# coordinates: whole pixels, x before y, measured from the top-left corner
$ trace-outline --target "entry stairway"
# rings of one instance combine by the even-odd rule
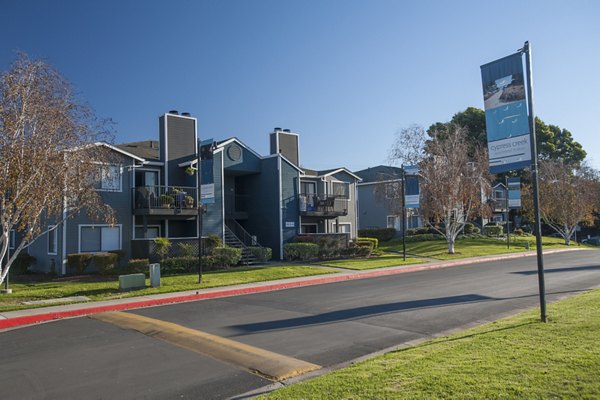
[[[242,258],[240,262],[245,265],[260,264],[260,260],[254,255],[250,249],[250,247],[256,247],[263,248],[257,241],[256,238],[249,234],[238,222],[233,219],[226,219],[224,243],[227,246],[239,248],[242,250]]]

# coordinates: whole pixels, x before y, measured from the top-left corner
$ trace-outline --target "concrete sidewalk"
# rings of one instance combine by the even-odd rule
[[[69,318],[110,311],[120,311],[176,303],[218,298],[293,288],[297,287],[338,282],[348,280],[363,279],[419,271],[457,266],[483,262],[535,256],[535,251],[528,252],[479,257],[448,261],[439,261],[413,265],[356,271],[352,270],[326,275],[285,279],[205,289],[167,293],[119,299],[61,305],[5,312],[0,314],[0,330],[50,321],[58,319]],[[571,251],[586,250],[574,247],[574,249],[552,249],[543,252],[549,254]]]

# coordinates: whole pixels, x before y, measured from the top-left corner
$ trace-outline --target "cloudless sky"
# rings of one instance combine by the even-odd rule
[[[235,136],[261,154],[268,155],[268,134],[275,127],[289,128],[300,135],[301,164],[314,170],[345,166],[353,171],[385,163],[396,130],[416,123],[426,127],[435,122],[449,121],[453,114],[470,106],[483,107],[479,66],[517,51],[527,39],[532,44],[535,105],[534,112],[545,121],[570,130],[588,153],[591,164],[600,169],[600,21],[600,1],[482,1],[322,0],[200,0],[196,1],[72,0],[0,0],[0,70],[8,69],[18,50],[47,61],[63,73],[100,117],[114,119],[117,143],[158,138],[158,116],[172,109],[189,112],[198,119],[199,136],[219,140]]]

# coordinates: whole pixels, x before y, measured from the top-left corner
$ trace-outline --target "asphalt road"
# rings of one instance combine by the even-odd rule
[[[141,309],[131,313],[180,325],[325,367],[332,366],[403,343],[427,338],[476,323],[495,319],[539,304],[535,256],[523,258],[306,287],[272,292]],[[273,383],[238,367],[138,332],[86,317],[59,321],[8,331],[0,334],[2,361],[0,365],[0,385],[3,399],[206,399],[232,397]],[[600,286],[600,251],[576,251],[545,256],[548,302]]]

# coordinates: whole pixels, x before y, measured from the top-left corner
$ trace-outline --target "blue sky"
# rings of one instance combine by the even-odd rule
[[[262,154],[268,154],[268,134],[275,127],[289,128],[300,134],[301,165],[316,169],[344,166],[356,170],[384,163],[396,130],[416,123],[426,127],[435,122],[449,120],[453,114],[470,106],[483,107],[479,66],[514,52],[529,39],[533,52],[535,113],[545,121],[569,129],[589,154],[593,165],[600,169],[600,145],[598,123],[600,112],[600,81],[596,78],[600,65],[600,1],[503,1],[501,17],[496,1],[285,0],[232,0],[164,1],[0,0],[0,69],[7,70],[18,49],[51,63],[69,79],[100,116],[114,119],[117,143],[158,138],[158,116],[171,109],[190,112],[198,119],[200,137],[220,139],[235,136]]]

